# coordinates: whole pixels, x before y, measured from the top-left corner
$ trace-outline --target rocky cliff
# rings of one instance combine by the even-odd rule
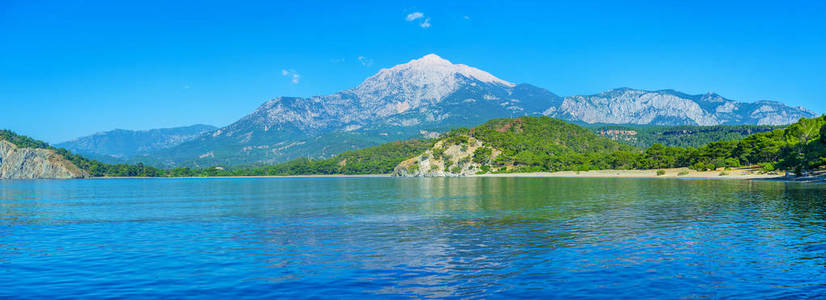
[[[473,175],[482,172],[486,172],[482,169],[489,161],[494,159],[502,152],[496,149],[490,149],[491,153],[484,162],[474,158],[474,153],[479,149],[487,148],[482,142],[471,137],[464,136],[461,142],[453,142],[456,140],[443,140],[439,141],[430,149],[423,154],[400,163],[394,170],[393,175],[405,177],[429,177],[462,176]]]
[[[52,150],[28,148],[19,148],[10,142],[4,140],[0,140],[0,179],[66,179],[83,178],[88,177],[88,174]]]

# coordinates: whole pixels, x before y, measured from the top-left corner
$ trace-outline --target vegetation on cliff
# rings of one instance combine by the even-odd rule
[[[0,130],[0,140],[4,140],[9,142],[20,148],[48,149],[54,149],[48,143],[41,141],[25,136],[19,135],[12,131],[8,130]]]

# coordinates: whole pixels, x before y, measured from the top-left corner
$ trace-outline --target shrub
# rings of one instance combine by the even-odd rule
[[[680,176],[684,176],[689,174],[689,172],[685,170],[681,171],[676,175]]]
[[[442,148],[435,148],[432,150],[433,156],[436,159],[441,159],[444,154],[444,151],[446,151]]]
[[[770,162],[768,163],[764,163],[760,165],[761,167],[762,172],[767,173],[772,172],[776,170],[775,165],[775,163],[770,163]]]
[[[657,176],[662,176],[666,174],[666,171],[664,170],[657,170],[656,172]]]
[[[725,161],[725,167],[740,167],[741,165],[739,159],[733,158],[727,158]]]
[[[481,147],[474,150],[473,157],[473,161],[477,163],[487,163],[489,160],[492,153],[492,149],[485,147]]]
[[[465,157],[457,161],[457,163],[459,166],[463,166],[467,164],[470,160],[470,157]]]
[[[489,173],[491,171],[491,167],[488,165],[482,165],[480,168],[480,169],[483,174],[485,173]]]
[[[725,176],[729,175],[729,173],[724,171],[722,172],[721,173],[720,171],[719,176]]]
[[[688,168],[698,171],[707,171],[716,169],[716,166],[710,163],[697,162]]]
[[[826,125],[825,125],[821,128],[820,133],[820,139],[821,143],[826,144]]]

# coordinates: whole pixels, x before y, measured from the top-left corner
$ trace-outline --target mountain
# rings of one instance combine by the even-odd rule
[[[562,98],[543,89],[526,84],[517,85],[500,79],[486,72],[461,64],[455,64],[432,54],[388,69],[383,69],[354,88],[331,95],[306,98],[282,97],[268,101],[251,114],[228,126],[184,144],[153,154],[171,165],[199,166],[248,164],[283,161],[298,157],[324,158],[346,151],[412,137],[431,137],[439,132],[458,127],[473,126],[494,118],[513,116],[538,115],[548,107],[562,103]]]
[[[76,139],[71,141],[58,144],[56,146],[87,156],[102,160],[117,161],[124,160],[136,156],[145,155],[163,149],[172,147],[196,138],[205,133],[215,131],[216,127],[208,125],[191,125],[193,126],[136,131],[130,130],[117,129],[110,131],[102,132]]]
[[[49,149],[48,144],[25,137],[6,130],[0,130],[0,179],[68,179],[89,177],[88,173],[82,170],[66,159],[53,149]]]
[[[266,102],[255,111],[230,125],[176,146],[154,152],[145,162],[167,166],[192,166],[196,167],[269,164],[299,157],[314,158],[327,158],[342,152],[409,138],[431,138],[453,128],[476,126],[491,119],[524,116],[549,116],[566,120],[591,123],[690,125],[745,124],[788,124],[802,117],[815,116],[810,111],[767,101],[744,103],[726,99],[715,94],[690,95],[668,90],[652,92],[628,89],[618,89],[590,96],[575,96],[563,98],[541,88],[527,84],[515,84],[498,78],[484,71],[465,65],[452,63],[432,53],[404,64],[381,70],[356,87],[326,96],[302,97],[280,97]]]
[[[620,88],[594,95],[565,97],[560,106],[549,107],[544,113],[545,115],[568,120],[581,121],[587,123],[636,124],[671,125],[741,125],[745,124],[760,125],[782,125],[794,123],[801,118],[811,118],[816,116],[813,112],[801,107],[790,107],[778,102],[770,101],[760,101],[752,103],[737,102],[713,93],[698,95],[691,95],[671,90],[648,91],[625,88]]]

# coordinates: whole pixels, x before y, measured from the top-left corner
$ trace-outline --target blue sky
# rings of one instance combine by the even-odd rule
[[[716,92],[730,99],[745,101],[768,99],[806,107],[822,114],[826,109],[826,1],[729,2],[722,5],[716,1],[616,1],[546,1],[511,3],[516,1],[422,1],[410,2],[388,1],[133,1],[30,1],[0,0],[0,126],[53,143],[104,130],[162,128],[200,123],[223,126],[237,120],[267,100],[279,96],[325,95],[354,86],[377,71],[433,52],[449,60],[477,67],[508,81],[538,85],[560,95],[591,94],[613,88],[674,89],[690,93]]]

